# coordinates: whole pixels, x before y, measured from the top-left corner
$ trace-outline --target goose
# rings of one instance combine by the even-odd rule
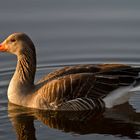
[[[67,66],[63,68],[54,71],[45,76],[40,80],[38,82],[34,83],[36,68],[36,54],[35,47],[31,39],[24,33],[19,32],[9,35],[0,45],[0,52],[7,52],[13,54],[17,56],[17,65],[14,73],[9,85],[7,93],[8,98],[9,102],[17,105],[32,108],[44,110],[49,110],[72,111],[96,110],[100,111],[106,108],[111,108],[117,105],[127,102],[135,90],[139,90],[139,76],[140,68],[123,64],[83,64],[71,66]]]

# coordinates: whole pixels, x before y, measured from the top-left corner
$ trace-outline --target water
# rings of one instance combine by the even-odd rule
[[[140,1],[136,0],[131,1],[131,0],[84,0],[41,0],[43,1],[35,0],[23,0],[25,1],[14,0],[10,1],[6,0],[1,0],[0,9],[0,39],[1,41],[8,35],[14,32],[25,32],[31,37],[35,44],[37,52],[38,66],[36,76],[36,82],[41,77],[51,71],[66,65],[96,63],[122,63],[140,66],[140,6]],[[8,54],[0,53],[0,140],[23,139],[32,139],[43,140],[47,139],[56,140],[71,140],[98,139],[96,140],[107,139],[115,140],[124,139],[140,139],[140,96],[138,91],[128,103],[106,111],[102,114],[93,114],[91,111],[83,114],[51,112],[42,112],[35,110],[29,110],[19,107],[14,107],[8,104],[6,93],[8,85],[15,68],[16,62],[16,57]]]

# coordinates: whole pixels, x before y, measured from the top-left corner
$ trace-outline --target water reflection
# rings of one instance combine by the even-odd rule
[[[83,135],[84,134],[105,134],[118,136],[123,137],[127,137],[131,138],[136,139],[140,138],[140,113],[136,113],[133,109],[128,103],[110,110],[107,110],[103,113],[97,114],[93,112],[62,112],[53,112],[36,110],[24,108],[14,105],[9,103],[8,108],[8,114],[14,128],[15,129],[18,140],[36,140],[36,137],[35,130],[40,129],[34,127],[34,120],[37,120],[42,122],[46,125],[52,128],[53,128],[66,132],[72,132]]]

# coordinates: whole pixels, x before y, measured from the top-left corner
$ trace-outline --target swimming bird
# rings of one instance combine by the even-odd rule
[[[18,105],[33,108],[45,110],[64,110],[69,111],[96,110],[101,110],[106,108],[110,108],[123,103],[127,102],[132,92],[138,87],[139,83],[139,76],[140,68],[134,67],[128,65],[120,64],[85,64],[81,65],[69,66],[56,70],[45,76],[40,80],[36,83],[34,83],[35,74],[36,70],[36,54],[35,47],[31,39],[24,33],[14,33],[7,37],[0,45],[0,52],[7,52],[13,54],[17,56],[17,64],[16,69],[12,78],[9,84],[7,93],[9,102]]]

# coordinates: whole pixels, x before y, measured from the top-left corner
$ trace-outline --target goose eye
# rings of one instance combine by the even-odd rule
[[[17,41],[14,39],[9,40],[12,42],[13,42]]]

